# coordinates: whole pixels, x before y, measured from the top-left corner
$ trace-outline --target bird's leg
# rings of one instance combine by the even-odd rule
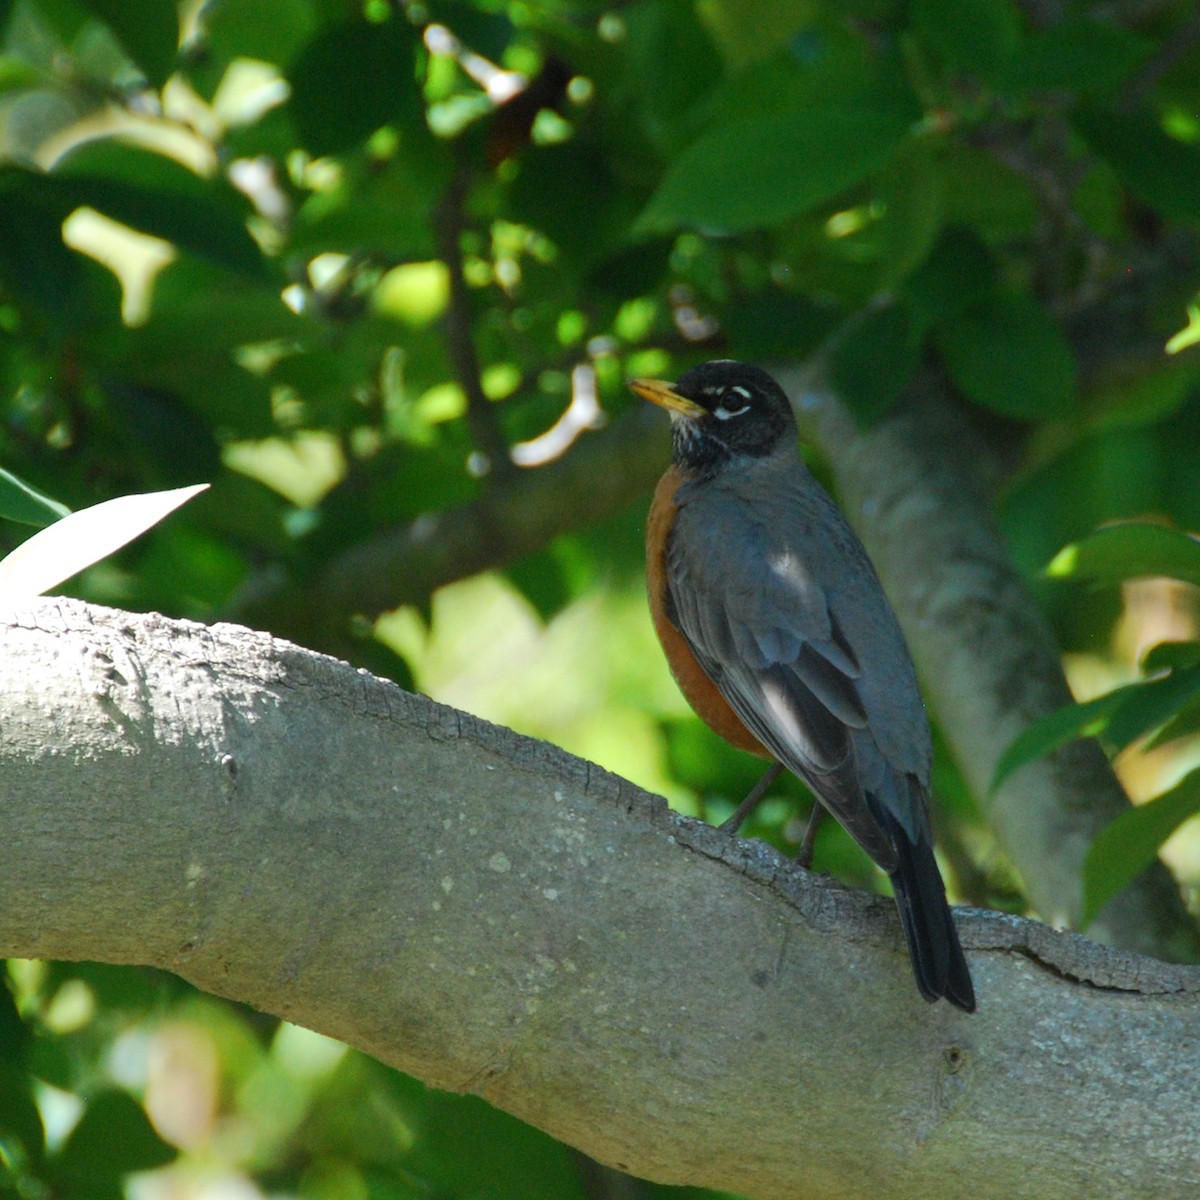
[[[816,834],[823,819],[826,811],[820,803],[814,800],[812,808],[803,839],[794,857],[794,861],[800,866],[806,869],[810,868],[813,854]]]
[[[736,832],[741,825],[770,789],[784,769],[782,763],[773,763],[730,816],[718,826],[719,830]]]

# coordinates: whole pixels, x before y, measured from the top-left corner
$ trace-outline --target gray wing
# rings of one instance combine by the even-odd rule
[[[929,768],[929,734],[911,663],[894,615],[860,543],[826,494],[796,460],[794,478],[750,496],[744,478],[732,492],[711,481],[703,492],[680,489],[680,506],[667,555],[672,616],[700,664],[747,727],[778,760],[803,779],[875,862],[890,873],[897,866],[896,850],[881,807],[915,840],[929,833],[925,797]]]

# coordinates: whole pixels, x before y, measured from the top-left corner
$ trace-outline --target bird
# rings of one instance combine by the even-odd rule
[[[966,1012],[975,1011],[974,987],[936,862],[928,802],[932,752],[929,726],[906,641],[867,552],[845,517],[802,460],[793,410],[781,386],[759,366],[718,359],[689,369],[674,382],[641,377],[628,381],[632,391],[669,412],[672,435],[672,460],[655,490],[645,532],[650,613],[672,673],[693,710],[723,739],[794,773],[890,879],[918,989],[930,1003],[942,998]]]

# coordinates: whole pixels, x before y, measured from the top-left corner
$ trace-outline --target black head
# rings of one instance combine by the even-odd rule
[[[790,402],[775,380],[762,369],[730,359],[706,362],[685,372],[675,384],[649,379],[631,380],[630,387],[640,395],[668,410],[672,419],[674,462],[693,473],[710,473],[737,459],[763,458],[773,453],[785,439],[789,444],[795,441],[796,429]]]

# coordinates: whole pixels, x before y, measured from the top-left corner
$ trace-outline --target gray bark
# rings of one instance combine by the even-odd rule
[[[975,1200],[1093,1196],[1193,1200],[1200,1177],[1200,971],[1116,952],[1028,921],[976,910],[959,914],[981,1004],[974,1017],[918,998],[891,904],[794,869],[766,846],[721,835],[596,767],[260,633],[119,613],[58,599],[0,616],[0,954],[161,966],[200,986],[337,1037],[440,1088],[474,1092],[605,1162],[647,1177],[765,1197],[959,1196],[966,1178]]]

